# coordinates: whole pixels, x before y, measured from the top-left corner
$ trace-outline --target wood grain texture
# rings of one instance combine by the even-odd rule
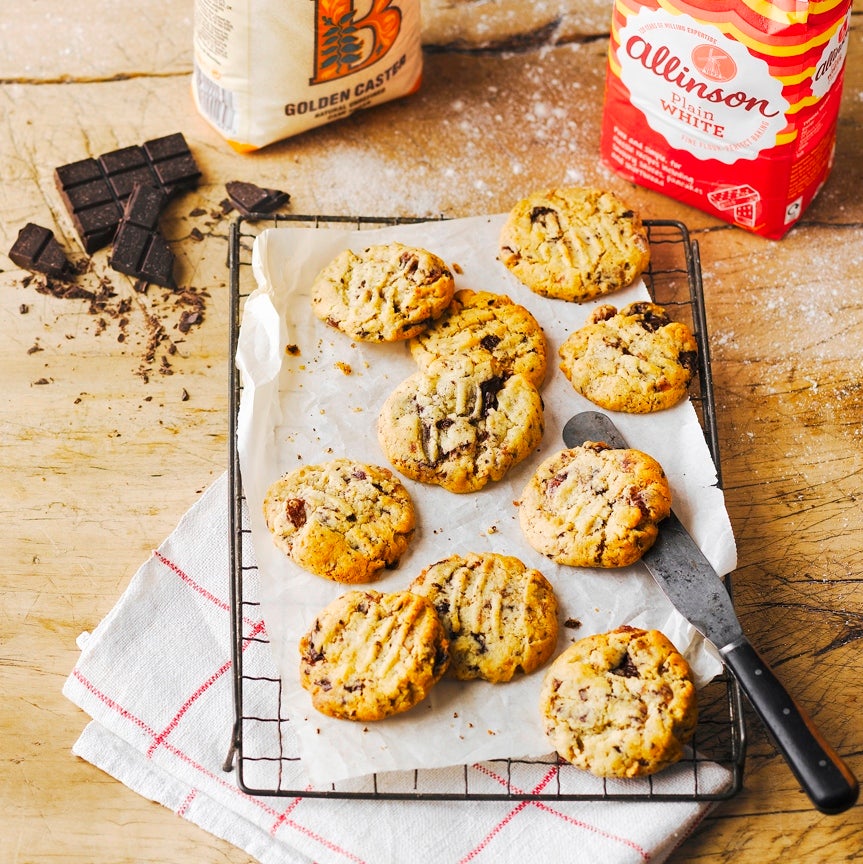
[[[227,463],[227,220],[220,208],[226,180],[242,179],[291,192],[293,212],[460,216],[504,210],[530,189],[563,182],[599,184],[620,191],[647,216],[686,221],[701,246],[726,495],[741,561],[733,587],[746,633],[859,777],[863,775],[863,584],[861,505],[863,498],[863,197],[863,2],[856,0],[834,172],[802,224],[778,244],[748,235],[655,193],[633,188],[601,167],[597,160],[606,45],[602,31],[533,49],[429,53],[420,93],[244,157],[234,154],[194,111],[189,93],[191,6],[159,0],[124,4],[87,0],[69,21],[68,3],[10,0],[0,32],[0,358],[0,438],[3,455],[0,537],[6,560],[0,580],[0,751],[3,860],[14,862],[247,862],[248,856],[134,793],[69,753],[87,718],[59,693],[79,653],[74,640],[108,613],[138,567]],[[4,255],[27,220],[52,227],[68,250],[80,249],[53,184],[52,170],[60,164],[178,130],[184,132],[204,172],[201,187],[173,202],[164,226],[178,259],[177,280],[196,296],[180,302],[159,288],[137,293],[131,280],[110,271],[104,250],[94,255],[82,283],[95,292],[107,281],[114,293],[95,314],[88,300],[60,299],[45,293]],[[716,808],[670,860],[703,864],[785,861],[819,864],[863,859],[863,804],[836,818],[814,812],[751,712],[745,791]],[[501,13],[506,4],[425,4],[440,43],[476,41],[476,5]],[[560,2],[573,33],[597,31],[598,10]],[[204,320],[184,333],[177,327],[182,311],[203,298]],[[146,32],[128,33],[130,20],[146,21]]]

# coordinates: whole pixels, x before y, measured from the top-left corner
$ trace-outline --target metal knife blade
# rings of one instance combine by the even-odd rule
[[[685,618],[720,650],[743,637],[743,632],[726,588],[707,559],[673,512],[663,523],[657,541],[641,560],[659,584],[672,603]],[[568,447],[577,447],[586,441],[603,442],[614,448],[625,448],[629,446],[609,417],[599,412],[583,412],[570,419],[563,431],[563,439]]]
[[[660,524],[658,539],[641,560],[677,610],[717,648],[724,664],[735,677],[768,730],[806,793],[818,809],[826,813],[839,813],[851,807],[858,798],[859,784],[836,752],[821,736],[810,719],[791,697],[745,636],[725,585],[674,513]],[[571,418],[563,428],[564,443],[572,449],[587,441],[602,442],[615,449],[629,446],[608,416],[599,412],[584,412]]]

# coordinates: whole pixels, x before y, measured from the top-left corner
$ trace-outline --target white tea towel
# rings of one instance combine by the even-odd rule
[[[64,694],[92,717],[72,751],[135,790],[242,849],[263,864],[387,864],[439,864],[578,861],[622,864],[664,861],[709,811],[711,803],[691,801],[424,801],[329,799],[248,795],[239,789],[235,772],[222,770],[234,725],[229,576],[229,482],[223,474],[181,520],[174,532],[137,572],[123,596],[94,632],[78,639],[83,653],[64,686]],[[718,764],[698,762],[698,791],[715,794],[729,786],[729,772]],[[256,606],[244,606],[244,637],[265,636],[264,622],[251,617]],[[246,729],[245,753],[266,752],[268,724],[261,724],[260,742]],[[494,764],[478,764],[465,769],[493,784],[502,781]]]

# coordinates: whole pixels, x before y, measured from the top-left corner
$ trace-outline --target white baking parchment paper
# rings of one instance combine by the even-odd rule
[[[456,287],[506,294],[530,310],[544,329],[548,343],[548,373],[541,391],[545,408],[545,433],[540,449],[498,481],[475,493],[460,495],[402,477],[416,507],[418,527],[410,548],[397,566],[368,587],[383,591],[404,590],[424,567],[454,553],[493,551],[513,555],[547,575],[561,604],[559,652],[576,639],[625,624],[662,630],[688,659],[700,686],[722,670],[714,651],[671,606],[641,563],[618,570],[592,570],[556,565],[530,548],[520,530],[516,502],[539,461],[564,447],[561,431],[572,414],[597,408],[575,392],[558,367],[558,348],[569,333],[582,325],[596,303],[577,304],[540,297],[521,285],[496,258],[503,215],[398,225],[370,230],[288,227],[265,230],[254,242],[252,267],[258,285],[244,305],[236,358],[243,386],[238,421],[238,450],[256,560],[260,571],[262,612],[281,676],[287,710],[298,737],[301,758],[312,784],[334,782],[375,772],[466,764],[485,759],[539,757],[552,752],[541,728],[538,700],[543,670],[503,684],[441,680],[423,703],[400,715],[369,724],[333,719],[317,712],[299,682],[299,639],[326,604],[351,588],[305,572],[274,546],[262,517],[262,503],[269,484],[296,467],[341,457],[388,466],[374,430],[380,406],[395,386],[417,369],[406,345],[358,343],[318,320],[311,312],[310,287],[317,272],[341,251],[397,240],[430,249],[454,268]],[[669,476],[675,511],[721,576],[736,567],[736,548],[715,471],[695,410],[687,400],[670,409],[649,415],[612,414],[627,443],[656,457]],[[599,301],[620,307],[649,296],[642,282]]]

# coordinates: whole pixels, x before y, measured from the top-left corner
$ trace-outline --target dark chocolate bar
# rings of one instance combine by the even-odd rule
[[[181,132],[148,141],[141,146],[135,145],[118,149],[94,158],[90,158],[59,167],[55,171],[55,181],[86,252],[91,253],[111,242],[123,215],[124,206],[136,185],[146,185],[159,189],[168,197],[179,190],[194,188],[200,177],[200,172]]]
[[[231,181],[226,184],[226,190],[232,204],[243,214],[248,216],[258,213],[268,214],[274,211],[290,201],[290,195],[280,190],[263,188],[253,183],[241,181]]]
[[[16,264],[25,269],[59,279],[70,277],[73,273],[73,269],[62,248],[51,230],[32,223],[28,223],[19,231],[18,236],[9,253],[9,258]]]
[[[158,228],[159,218],[167,196],[162,189],[147,185],[136,185],[129,195],[123,216],[117,229],[109,259],[110,266],[115,270],[148,282],[171,288],[177,288],[173,275],[174,255]]]

